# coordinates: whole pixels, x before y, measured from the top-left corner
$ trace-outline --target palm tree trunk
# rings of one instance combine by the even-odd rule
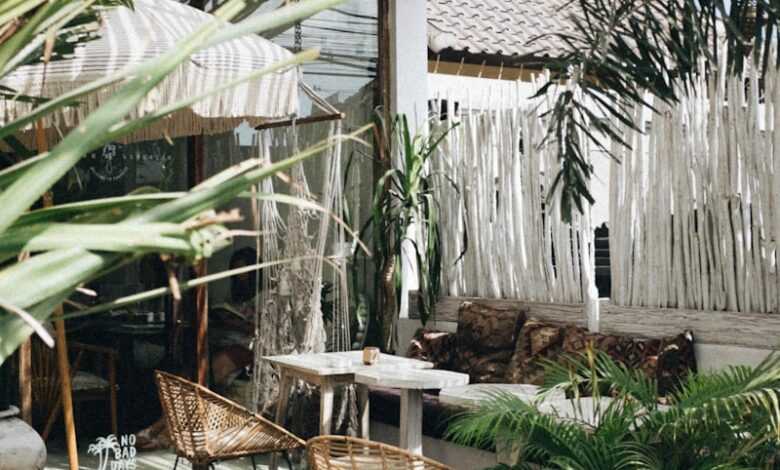
[[[393,255],[386,259],[382,274],[383,301],[381,306],[382,308],[382,345],[384,350],[389,353],[395,353],[395,327],[397,314],[395,282],[394,281],[396,265],[396,259]]]

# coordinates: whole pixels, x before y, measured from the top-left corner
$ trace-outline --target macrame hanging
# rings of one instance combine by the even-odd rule
[[[265,271],[258,301],[258,324],[255,341],[255,365],[253,401],[259,411],[266,411],[276,400],[278,392],[278,381],[275,373],[261,357],[265,355],[322,352],[326,350],[349,350],[349,333],[348,292],[345,260],[350,250],[342,226],[332,224],[330,214],[340,214],[342,210],[343,191],[340,142],[334,139],[334,144],[321,158],[322,172],[312,172],[313,165],[298,164],[290,170],[290,194],[298,198],[315,202],[322,206],[327,213],[288,205],[286,221],[283,221],[280,209],[275,202],[266,200],[258,206],[261,232],[263,236],[260,252],[264,261],[285,259],[292,261]],[[324,125],[284,128],[262,131],[257,141],[258,157],[271,162],[271,153],[284,157],[297,153],[304,142],[306,146],[326,139],[332,139],[341,132],[341,123],[336,122]],[[330,328],[327,334],[322,311],[322,282],[324,273],[329,273],[333,288],[333,297]],[[323,189],[319,198],[313,195],[309,184],[313,176]],[[263,183],[262,192],[273,193],[275,189],[270,179]],[[323,270],[325,257],[333,269]]]
[[[349,294],[347,276],[347,262],[354,246],[347,241],[346,232],[343,225],[337,223],[332,231],[332,269],[329,270],[332,289],[330,340],[329,351],[347,351],[351,349],[351,333],[349,309]],[[336,141],[334,145],[332,159],[324,162],[325,188],[323,199],[334,215],[344,217],[344,196],[341,141]],[[357,417],[357,394],[354,386],[346,386],[339,402],[339,410],[336,422],[338,428],[345,427],[350,434],[355,434],[358,428]],[[328,238],[327,216],[321,225],[320,242],[324,245]],[[340,135],[342,130],[341,122],[331,123],[331,135]]]
[[[262,356],[287,353],[293,345],[292,340],[290,316],[283,314],[286,310],[286,302],[275,290],[282,277],[283,266],[275,265],[266,269],[262,276],[257,277],[263,281],[256,296],[256,315],[254,348],[255,358],[254,365],[252,402],[256,412],[267,413],[274,401],[268,398],[278,395],[278,380],[272,366],[261,358]],[[256,215],[255,220],[259,222],[260,232],[264,235],[257,239],[258,247],[257,252],[262,260],[282,260],[282,250],[279,242],[287,232],[286,226],[279,212],[276,202],[267,199],[256,206]],[[271,164],[271,138],[270,131],[264,131],[255,138],[254,147],[257,157],[267,164]],[[273,178],[266,178],[259,189],[264,194],[275,194]]]

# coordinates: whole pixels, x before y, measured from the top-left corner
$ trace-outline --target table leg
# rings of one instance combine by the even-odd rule
[[[280,381],[279,398],[277,405],[275,420],[278,425],[284,427],[288,404],[290,395],[292,391],[293,378],[282,371],[280,373]],[[273,453],[271,459],[270,470],[278,470],[278,453]]]
[[[320,389],[321,398],[320,403],[320,435],[327,435],[331,433],[334,396],[334,387],[332,382],[326,378],[322,383]]]
[[[284,427],[288,404],[290,395],[292,391],[292,377],[282,372],[280,378],[279,398],[277,405],[275,420],[280,426]]]
[[[407,450],[413,454],[417,454],[422,455],[422,390],[402,389],[401,394],[400,436],[400,447]]]
[[[366,440],[370,439],[369,434],[370,419],[369,406],[369,389],[367,385],[360,384],[356,384],[358,399],[358,417],[359,415],[361,437]]]

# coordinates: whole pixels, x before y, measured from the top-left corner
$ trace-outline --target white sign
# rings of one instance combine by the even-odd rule
[[[91,455],[95,455],[99,457],[99,461],[97,470],[137,470],[135,457],[137,452],[135,447],[136,437],[134,434],[129,434],[121,435],[119,439],[113,434],[106,437],[101,437],[97,439],[95,443],[89,445],[87,453]]]

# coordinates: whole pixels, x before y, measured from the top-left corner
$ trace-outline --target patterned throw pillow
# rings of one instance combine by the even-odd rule
[[[647,362],[657,355],[660,349],[661,340],[655,339],[644,339],[625,336],[597,334],[589,333],[586,329],[577,327],[567,327],[564,343],[563,352],[571,356],[586,353],[588,344],[593,344],[594,350],[605,352],[614,360],[632,369],[644,369]],[[647,370],[649,376],[653,375],[651,370]]]
[[[420,360],[432,362],[435,368],[439,369],[452,370],[456,345],[454,333],[438,331],[421,328],[415,334],[410,343],[407,353],[407,357]]]
[[[686,331],[685,332],[672,338],[668,338],[661,341],[660,350],[656,362],[656,371],[655,376],[658,383],[658,392],[660,396],[666,396],[677,388],[682,380],[691,372],[697,373],[697,365],[694,348],[694,336],[692,331]]]
[[[475,351],[491,351],[512,349],[515,343],[518,334],[526,319],[526,312],[522,310],[510,309],[498,309],[485,305],[469,302],[463,302],[458,313],[459,317],[457,334],[459,345]]]
[[[643,371],[647,376],[657,380],[659,396],[664,396],[671,392],[689,372],[696,371],[696,363],[693,345],[693,336],[691,332],[686,332],[671,338],[658,339],[636,338],[628,336],[611,335],[590,333],[586,329],[572,325],[563,327],[528,319],[519,335],[515,351],[507,371],[506,380],[511,383],[524,383],[542,385],[544,381],[544,360],[562,361],[563,356],[574,356],[585,353],[589,344],[593,345],[594,349],[606,353],[613,359],[631,369]]]
[[[544,381],[544,375],[543,364],[544,360],[556,360],[562,353],[565,328],[533,320],[527,320],[524,325],[517,339],[515,350],[506,373],[506,381],[510,383],[520,383],[542,385]]]
[[[457,354],[453,366],[456,371],[470,374],[471,383],[498,383],[503,382],[506,375],[507,366],[512,356],[517,338],[525,322],[526,314],[524,310],[510,309],[499,309],[478,303],[464,302],[459,309],[459,317],[457,335]]]
[[[693,343],[693,333],[689,331],[684,332],[676,336],[660,339],[638,338],[625,336],[598,334],[593,334],[582,328],[568,326],[564,343],[563,352],[568,355],[585,353],[588,343],[592,343],[595,349],[606,353],[614,360],[633,370],[640,370],[649,377],[655,379],[659,396],[665,396],[672,392],[690,372],[696,372],[697,368]]]

